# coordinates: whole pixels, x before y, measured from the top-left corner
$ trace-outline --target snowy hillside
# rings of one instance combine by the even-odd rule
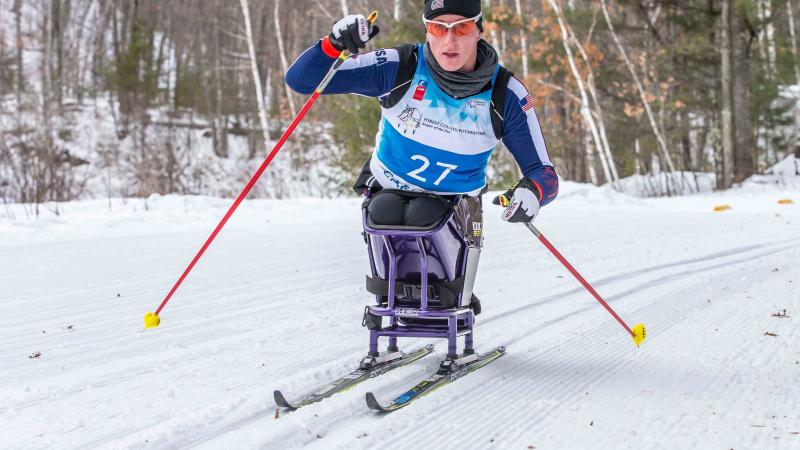
[[[743,188],[757,189],[758,186],[766,186],[767,188],[776,187],[786,189],[800,189],[800,160],[793,155],[789,155],[772,167],[765,171],[764,175],[754,175],[743,184]]]
[[[800,448],[800,264],[800,191],[777,185],[677,198],[641,199],[590,186],[564,182],[559,199],[544,209],[536,224],[627,322],[647,324],[648,338],[638,350],[627,335],[523,226],[500,222],[498,207],[486,204],[486,243],[476,288],[484,307],[475,327],[478,350],[507,345],[507,356],[391,415],[377,415],[366,409],[363,395],[370,390],[385,402],[434,370],[447,348],[438,341],[435,354],[315,405],[275,418],[274,388],[298,397],[326,380],[351,370],[365,352],[369,334],[360,325],[364,305],[372,300],[363,286],[368,264],[361,231],[358,199],[253,200],[245,202],[161,315],[161,327],[143,332],[142,315],[155,308],[226,209],[230,201],[199,197],[151,197],[147,203],[97,200],[65,204],[61,214],[30,220],[18,204],[0,208],[0,381],[0,433],[7,448],[390,448],[607,449],[694,448],[709,449]],[[402,348],[411,350],[427,340],[401,342]],[[714,212],[720,204],[732,209]]]

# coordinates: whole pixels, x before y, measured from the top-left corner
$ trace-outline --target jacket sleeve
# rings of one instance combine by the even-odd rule
[[[378,97],[390,91],[394,83],[399,65],[399,55],[396,49],[377,49],[376,51],[356,55],[352,55],[343,63],[322,94],[332,94],[353,93],[373,97]],[[313,93],[338,56],[338,52],[332,47],[327,36],[299,56],[288,70],[285,76],[285,81],[290,88],[301,94],[309,94]]]
[[[504,107],[504,134],[502,140],[514,157],[524,175],[530,178],[539,189],[540,203],[543,206],[549,203],[558,195],[558,178],[548,153],[537,115],[533,107],[533,101],[524,85],[514,77],[510,77],[508,84]]]

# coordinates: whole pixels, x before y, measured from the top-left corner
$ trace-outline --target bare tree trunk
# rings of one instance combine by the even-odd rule
[[[15,15],[16,41],[16,59],[15,63],[16,67],[16,78],[15,89],[18,115],[22,110],[22,93],[24,89],[24,76],[23,53],[22,31],[21,24],[21,0],[15,0],[12,9]]]
[[[42,0],[42,6],[44,23],[43,32],[43,43],[41,65],[41,105],[42,121],[41,138],[36,144],[38,156],[43,163],[39,166],[41,171],[38,177],[36,190],[37,216],[38,214],[38,204],[47,201],[51,195],[59,201],[61,192],[50,192],[52,186],[51,182],[55,179],[56,164],[53,152],[52,117],[52,100],[53,78],[51,63],[53,48],[53,23],[54,19],[52,8],[48,8],[49,0]]]
[[[636,177],[636,183],[644,196],[649,196],[658,194],[650,181],[653,177]],[[643,173],[642,162],[639,137],[637,136],[634,140],[635,168],[635,175],[642,175]]]
[[[223,158],[229,157],[228,150],[227,117],[224,112],[223,107],[224,98],[222,85],[222,72],[221,67],[222,49],[220,41],[220,33],[219,14],[214,14],[212,21],[214,27],[212,44],[214,64],[213,71],[213,78],[214,107],[213,112],[214,116],[213,121],[213,142],[215,154]],[[208,99],[213,99],[210,95]],[[217,7],[218,12],[221,8]]]
[[[796,33],[793,9],[793,0],[787,0],[787,5],[786,5],[791,51],[793,59],[793,66],[795,77],[795,84],[800,86],[800,55],[798,54]],[[792,147],[796,152],[800,152],[800,100],[797,100],[799,104],[795,105],[794,122],[794,129]]]
[[[756,146],[754,141],[753,128],[750,115],[749,88],[749,37],[744,29],[745,13],[738,4],[731,9],[731,43],[732,95],[734,134],[734,182],[741,182],[754,173],[754,166]]]
[[[521,0],[515,0],[516,13],[520,21],[520,28],[518,32],[520,41],[520,48],[522,56],[522,62],[523,80],[527,80],[528,76],[528,57],[527,34],[525,28],[525,24],[521,4]]]
[[[601,103],[596,91],[594,80],[594,71],[592,67],[591,62],[582,44],[573,31],[572,27],[565,21],[565,26],[573,43],[578,50],[585,64],[588,73],[587,82],[588,91],[591,96],[593,113],[596,121],[600,138],[598,145],[598,152],[602,161],[604,160],[608,166],[611,177],[609,180],[616,188],[616,182],[620,179],[616,168],[607,135]]]
[[[668,149],[664,136],[660,131],[657,125],[650,105],[646,97],[643,86],[630,60],[615,31],[609,15],[607,6],[605,0],[601,0],[601,7],[608,27],[616,46],[622,57],[629,72],[634,80],[653,132],[656,138],[659,150],[666,163],[669,172],[674,173],[676,170]]]
[[[717,188],[726,189],[732,187],[734,170],[734,148],[731,89],[731,75],[732,77],[730,24],[731,18],[731,0],[722,0],[720,33],[721,47],[721,108],[722,149],[723,153],[722,164],[722,179],[717,181]]]
[[[772,78],[774,73],[771,68],[768,62],[765,27],[762,27],[758,32],[757,39],[759,54],[761,60],[764,66],[764,71],[768,79]],[[765,17],[764,3],[771,0],[756,0],[754,7],[755,7],[756,17],[759,23],[764,23]]]
[[[572,73],[576,81],[580,93],[581,103],[580,112],[586,126],[590,130],[594,143],[598,149],[602,148],[602,142],[595,122],[592,116],[589,101],[583,81],[575,63],[575,59],[570,46],[570,40],[566,26],[562,16],[561,8],[556,0],[548,0],[553,9],[558,21],[561,30],[562,44],[565,50]],[[613,182],[608,163],[605,158],[601,156],[600,160],[603,168],[606,181]],[[587,147],[587,158],[590,158],[591,149]]]
[[[777,70],[776,65],[776,54],[775,31],[774,22],[772,13],[771,0],[762,0],[763,13],[763,17],[766,22],[764,33],[766,42],[769,72],[771,76],[774,76]]]
[[[267,76],[265,77],[264,84],[264,88],[265,96],[264,103],[267,110],[271,109],[273,97],[272,72],[273,68],[269,68],[267,72]]]
[[[347,2],[346,0],[340,0],[342,15],[345,16],[349,15],[349,12]],[[278,1],[279,3],[279,0],[276,0],[276,5]]]
[[[771,0],[757,0],[755,6],[757,20],[764,25],[758,32],[758,46],[760,57],[764,64],[764,71],[769,79],[775,78],[776,70],[776,58],[775,29],[772,14]]]
[[[104,70],[104,64],[107,59],[103,57],[105,50],[105,41],[106,29],[114,9],[101,1],[97,6],[96,20],[99,25],[94,31],[93,39],[92,60],[92,95],[95,106],[97,109],[97,100],[99,89],[96,87],[100,85],[100,77]]]
[[[792,0],[787,0],[787,16],[789,24],[790,42],[793,58],[793,65],[796,79],[795,84],[800,85],[800,63],[798,59],[800,55],[798,55],[796,35]]]
[[[51,21],[50,38],[52,41],[52,46],[51,53],[54,53],[55,76],[51,77],[53,83],[52,90],[58,105],[62,103],[63,59],[63,40],[62,17],[61,0],[50,0],[50,8]],[[51,60],[50,65],[54,64]]]
[[[90,19],[92,10],[94,7],[94,2],[88,1],[83,12],[78,13],[79,17],[77,27],[76,25],[75,54],[74,62],[76,66],[75,72],[70,87],[72,94],[76,97],[79,104],[83,104],[83,99],[84,93],[82,87],[83,87],[86,70],[89,65],[88,60],[88,56],[89,42],[84,42],[84,32],[93,29],[99,28],[99,23],[92,24]],[[88,27],[85,22],[90,22]]]
[[[285,51],[282,32],[281,32],[279,12],[280,0],[274,0],[274,8],[273,12],[275,27],[277,41],[282,70],[284,74],[288,72],[288,62]],[[290,111],[292,117],[296,116],[296,110],[293,98],[290,90],[284,86]],[[343,7],[346,7],[343,0]]]
[[[634,140],[635,167],[635,175],[641,175],[642,173],[641,153],[640,150],[640,142],[637,136]]]
[[[495,49],[499,50],[501,44],[499,39],[496,30],[492,29],[489,33],[489,39],[492,45]],[[484,0],[484,5],[486,9],[491,8],[492,0]],[[498,61],[502,66],[503,62],[503,57],[502,53],[498,52]]]
[[[250,58],[253,82],[255,88],[258,108],[258,114],[262,131],[265,146],[268,146],[270,140],[268,119],[264,103],[264,99],[261,87],[261,79],[257,63],[253,39],[250,17],[248,0],[240,0],[240,4],[244,17],[247,42]]]
[[[594,185],[599,185],[599,181],[595,167],[595,155],[593,149],[592,135],[588,127],[584,126],[584,135],[583,144],[585,149],[586,159],[586,168],[589,174],[590,181]]]
[[[393,18],[395,22],[399,21],[401,17],[402,13],[402,6],[403,0],[394,0]]]

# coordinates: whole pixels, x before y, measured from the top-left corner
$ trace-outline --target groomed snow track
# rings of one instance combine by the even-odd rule
[[[486,207],[486,243],[476,288],[484,306],[476,326],[477,349],[506,345],[505,357],[389,416],[368,411],[363,396],[371,390],[384,402],[435,369],[446,348],[439,342],[435,354],[324,401],[276,418],[272,390],[298,395],[355,367],[365,350],[368,334],[360,325],[363,305],[371,300],[362,285],[367,266],[357,200],[254,201],[245,203],[165,309],[160,328],[142,332],[142,315],[156,307],[224,210],[226,202],[176,197],[152,198],[149,212],[130,212],[130,204],[103,215],[104,202],[67,205],[64,217],[35,221],[0,219],[0,314],[0,432],[9,448],[429,448],[703,448],[798,448],[800,444],[800,331],[800,206],[775,203],[788,193],[701,196],[677,199],[635,200],[604,192],[570,195],[567,188],[558,201],[544,209],[536,224],[626,321],[647,325],[648,339],[638,350],[625,332],[523,227],[500,222],[497,208]],[[711,212],[719,202],[734,205],[730,212]],[[400,342],[406,350],[428,341]],[[772,316],[785,309],[789,318]],[[313,208],[314,220],[302,213]]]

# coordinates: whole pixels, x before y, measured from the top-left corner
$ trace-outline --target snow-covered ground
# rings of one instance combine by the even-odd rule
[[[368,333],[360,324],[364,305],[372,300],[363,287],[368,264],[361,231],[358,199],[257,200],[245,202],[161,315],[161,327],[143,332],[142,314],[155,309],[229,204],[229,200],[198,197],[150,197],[146,210],[142,201],[84,201],[63,205],[60,217],[45,212],[39,220],[28,218],[20,205],[0,207],[0,431],[4,448],[321,448],[482,449],[800,448],[800,191],[765,185],[725,193],[644,200],[585,185],[564,183],[558,200],[544,209],[536,225],[630,324],[641,322],[648,326],[648,340],[637,350],[630,338],[523,226],[500,222],[498,207],[486,205],[486,243],[476,288],[484,306],[475,331],[478,350],[506,344],[509,353],[500,360],[391,415],[376,415],[365,408],[364,393],[373,390],[384,403],[434,369],[447,348],[440,342],[431,356],[318,404],[275,418],[274,388],[295,397],[354,367],[366,350]],[[406,350],[419,346],[422,340],[400,343]],[[732,209],[714,213],[713,207],[725,204]]]

